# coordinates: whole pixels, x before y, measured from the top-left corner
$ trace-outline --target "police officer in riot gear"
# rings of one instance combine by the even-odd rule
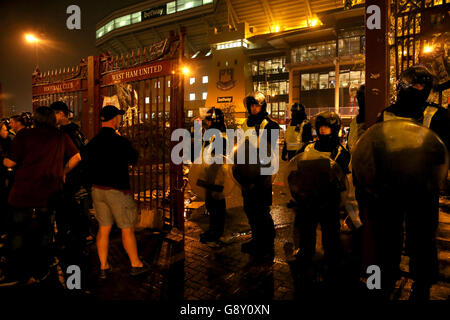
[[[221,245],[220,239],[224,231],[226,212],[226,201],[222,192],[218,191],[214,191],[206,188],[206,196],[205,203],[206,209],[209,213],[210,217],[210,221],[209,230],[200,235],[200,241],[207,244],[213,248]],[[214,156],[219,155],[217,154],[226,155],[226,146],[227,142],[226,137],[226,128],[224,118],[224,114],[221,109],[213,107],[208,110],[204,123],[206,129],[216,129],[222,132],[222,142],[223,150],[213,150]],[[210,141],[204,142],[203,149],[207,148],[209,144],[210,144],[214,141],[215,137],[213,136]],[[215,167],[221,164],[213,164]]]
[[[270,207],[272,204],[272,175],[262,175],[259,170],[253,171],[249,167],[236,165],[233,168],[233,174],[235,178],[242,187],[242,193],[244,204],[244,210],[247,216],[252,232],[252,237],[251,241],[243,244],[240,251],[253,255],[256,261],[273,261],[274,253],[274,247],[275,229],[273,220],[270,211]],[[280,126],[268,117],[266,110],[267,104],[264,95],[260,92],[253,92],[244,99],[244,104],[248,112],[248,117],[244,122],[241,128],[245,133],[249,130],[254,130],[258,140],[258,148],[262,138],[265,137],[268,146],[266,150],[270,150],[270,146],[272,136],[272,130],[278,130],[275,132],[279,133]],[[278,148],[278,146],[271,146],[273,148]],[[266,134],[262,135],[265,130]]]
[[[406,253],[410,258],[410,272],[414,282],[410,299],[428,300],[431,285],[437,280],[438,270],[436,240],[439,212],[439,187],[428,181],[432,165],[444,161],[437,142],[430,137],[413,138],[415,142],[413,150],[404,147],[405,168],[409,168],[416,163],[422,166],[414,169],[412,173],[405,173],[403,168],[396,181],[392,181],[386,172],[400,172],[400,168],[394,167],[390,161],[387,165],[380,159],[374,165],[377,173],[376,180],[383,181],[374,185],[375,190],[365,192],[369,185],[354,174],[356,193],[360,209],[370,228],[364,231],[370,231],[375,249],[374,261],[382,268],[382,297],[389,298],[399,277],[399,267],[403,244],[403,223],[406,228]],[[375,145],[378,157],[387,157],[379,154],[383,152],[394,159],[396,155],[391,153],[389,148],[383,148],[396,135],[394,124],[389,124],[390,120],[409,120],[395,124],[400,129],[411,121],[431,129],[448,145],[450,125],[448,111],[435,105],[430,105],[427,100],[434,83],[434,77],[424,66],[416,65],[406,70],[401,74],[397,87],[397,101],[382,111],[378,118],[378,122],[388,121],[382,131],[393,136],[388,139]],[[413,136],[414,132],[400,131],[406,135],[403,140],[408,141],[408,135]],[[419,145],[427,142],[437,144],[430,146],[431,150],[426,151],[427,146]],[[397,158],[403,154],[399,144],[396,148]],[[354,163],[354,173],[357,174],[356,166],[365,167],[368,163],[360,164]],[[411,178],[415,172],[423,177]],[[386,139],[380,136],[371,139]],[[425,159],[425,165],[418,160]],[[367,149],[360,152],[367,153]]]
[[[292,159],[297,153],[301,151],[308,142],[313,140],[311,129],[311,124],[308,122],[306,113],[303,104],[296,103],[291,106],[291,114],[292,118],[286,131],[285,138],[285,143],[283,147],[282,154],[282,159],[286,161]]]
[[[379,116],[378,121],[383,121],[397,119],[409,119],[417,122],[432,130],[441,138],[448,150],[450,146],[450,115],[449,110],[427,101],[430,93],[435,84],[436,79],[432,73],[423,65],[414,65],[401,73],[397,86],[397,101],[392,105],[383,110]]]
[[[315,123],[315,128],[318,135],[318,140],[306,146],[305,151],[309,151],[313,148],[320,152],[330,152],[330,158],[334,161],[338,163],[345,174],[349,173],[349,169],[350,155],[348,151],[340,142],[339,134],[341,126],[341,120],[338,114],[334,112],[322,112],[316,116]]]
[[[322,112],[315,117],[315,128],[318,135],[318,140],[307,145],[303,153],[295,157],[292,161],[308,160],[298,163],[300,171],[289,177],[289,182],[291,193],[297,201],[295,226],[299,233],[299,252],[296,257],[300,267],[300,276],[305,276],[310,272],[312,260],[315,253],[317,224],[320,223],[322,232],[322,240],[326,261],[328,265],[328,271],[326,279],[331,283],[338,278],[338,265],[341,254],[341,249],[339,236],[340,230],[340,220],[339,211],[342,200],[341,195],[346,189],[346,175],[349,171],[350,153],[339,143],[339,133],[341,126],[341,119],[335,112]]]

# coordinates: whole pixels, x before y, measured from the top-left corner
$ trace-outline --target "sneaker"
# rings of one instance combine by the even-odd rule
[[[143,262],[143,266],[141,267],[131,267],[130,274],[132,276],[136,276],[147,272],[151,270],[151,266],[144,261],[141,262]]]
[[[110,265],[109,268],[105,269],[100,269],[99,275],[98,277],[103,280],[107,278],[108,276],[112,271],[112,267]]]

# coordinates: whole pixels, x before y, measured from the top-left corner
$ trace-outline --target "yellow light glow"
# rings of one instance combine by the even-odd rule
[[[39,39],[32,34],[26,34],[25,36],[25,40],[30,43],[35,43],[39,41]]]
[[[274,26],[274,32],[279,32],[280,28],[278,25],[276,26]]]
[[[318,19],[317,18],[313,18],[310,22],[310,25],[314,27],[315,26],[318,24]]]
[[[190,71],[188,67],[183,67],[182,70],[183,74],[187,75],[187,73],[188,75]]]
[[[434,50],[433,46],[426,45],[424,48],[424,53],[430,53]]]

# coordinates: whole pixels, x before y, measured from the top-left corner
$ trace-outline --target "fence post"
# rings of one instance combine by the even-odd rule
[[[83,122],[87,124],[87,138],[90,139],[99,131],[99,121],[100,99],[100,61],[98,56],[89,56],[88,59],[87,71],[88,79],[88,104],[83,103],[82,112]]]
[[[175,130],[175,129],[184,127],[184,75],[182,71],[184,60],[184,36],[185,32],[184,28],[181,28],[179,34],[179,54],[174,76],[175,83],[176,87],[174,88],[175,100],[171,105],[170,115],[171,121],[171,131]],[[170,208],[174,226],[184,233],[184,204],[183,177],[183,164],[175,165],[171,160],[170,164],[171,172],[170,184],[171,196],[171,204]],[[171,141],[171,150],[174,144]]]

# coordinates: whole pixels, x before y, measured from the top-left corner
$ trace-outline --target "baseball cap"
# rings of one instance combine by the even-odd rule
[[[57,102],[53,102],[49,107],[55,111],[61,111],[65,113],[73,113],[73,111],[69,110],[67,104],[62,101],[55,101]]]
[[[112,105],[108,105],[104,107],[103,107],[100,112],[100,118],[102,122],[108,121],[112,119],[118,115],[124,115],[125,111],[123,110],[121,110],[116,107]]]

